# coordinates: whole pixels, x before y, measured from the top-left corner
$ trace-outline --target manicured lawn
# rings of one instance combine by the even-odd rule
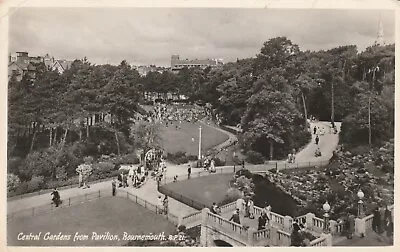
[[[202,151],[203,153],[213,147],[227,140],[229,136],[209,126],[199,123],[200,122],[195,123],[183,122],[179,125],[179,122],[174,124],[166,127],[164,123],[161,127],[162,146],[167,153],[175,153],[179,151],[183,151],[189,154],[194,155],[198,155],[199,128],[199,126],[202,126]],[[177,123],[180,127],[180,129],[176,129]],[[194,141],[191,141],[193,137]]]
[[[230,180],[233,176],[233,174],[215,174],[207,176],[199,177],[195,177],[196,173],[194,171],[192,179],[180,181],[174,183],[170,183],[164,186],[167,189],[171,191],[176,194],[182,195],[186,198],[200,203],[211,207],[213,202],[219,203],[224,199],[228,189],[230,188],[229,183]],[[175,198],[180,201],[179,197]],[[191,202],[183,202],[187,204]]]
[[[165,231],[165,235],[172,234],[176,229],[173,223],[143,207],[123,198],[115,197],[107,197],[69,207],[56,210],[47,214],[15,220],[7,224],[7,240],[9,246],[122,246],[130,241],[123,241],[123,233],[126,232],[130,234],[150,234],[148,233],[158,234]],[[121,240],[112,241],[92,240],[92,232],[99,234],[103,234],[107,232],[118,235]],[[58,241],[44,240],[44,235],[48,232],[55,235],[61,233],[67,235],[72,235],[70,241]],[[17,239],[19,232],[36,234],[41,233],[41,240],[37,241],[23,241]],[[80,234],[87,234],[90,238],[85,241],[73,241],[76,231]]]

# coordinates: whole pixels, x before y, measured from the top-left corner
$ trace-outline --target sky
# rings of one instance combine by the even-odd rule
[[[98,64],[118,64],[124,59],[134,65],[149,65],[170,66],[171,54],[179,54],[181,59],[198,59],[213,58],[222,59],[227,62],[243,58],[254,57],[260,50],[264,42],[274,37],[285,36],[299,46],[301,50],[323,50],[342,45],[356,45],[360,51],[373,44],[377,37],[380,17],[383,23],[385,43],[395,43],[395,12],[390,10],[363,10],[273,9],[177,8],[173,9],[163,8],[31,8],[26,7],[13,10],[9,20],[9,52],[28,51],[30,56],[44,55],[48,53],[58,59],[72,60],[87,57],[89,61]]]

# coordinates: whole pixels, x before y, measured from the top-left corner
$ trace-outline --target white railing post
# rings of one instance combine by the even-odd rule
[[[293,218],[289,216],[284,216],[284,221],[283,223],[284,231],[290,231],[292,228]]]
[[[330,228],[330,232],[332,235],[336,235],[336,227],[338,223],[336,223],[338,222],[334,220],[330,220],[329,223]]]
[[[306,219],[306,224],[309,229],[314,230],[314,226],[313,219],[315,218],[315,214],[312,213],[308,213],[305,215]]]
[[[357,218],[355,220],[355,235],[360,236],[362,237],[366,235],[366,223],[365,218],[361,219]]]
[[[248,243],[249,245],[253,245],[254,243],[254,236],[253,238],[255,230],[253,228],[249,227],[247,231],[248,231]]]
[[[324,240],[325,246],[332,246],[332,235],[330,234],[322,234],[322,236],[325,236],[325,242]]]

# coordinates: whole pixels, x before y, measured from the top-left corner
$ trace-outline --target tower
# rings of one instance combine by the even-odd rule
[[[375,43],[377,45],[381,45],[381,46],[385,45],[384,36],[383,24],[382,22],[381,15],[379,19],[379,23],[378,30],[377,39]]]

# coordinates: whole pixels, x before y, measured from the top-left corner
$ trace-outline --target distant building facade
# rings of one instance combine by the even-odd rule
[[[212,68],[224,65],[222,59],[196,59],[192,60],[184,59],[186,60],[181,60],[179,55],[172,55],[171,58],[171,70],[174,71],[178,71],[183,68],[188,67],[186,68],[198,67],[203,69],[207,67],[212,67]]]
[[[31,79],[35,79],[36,69],[35,64],[44,63],[47,68],[58,71],[61,74],[70,67],[73,61],[63,60],[57,60],[52,57],[47,53],[44,57],[40,56],[29,56],[28,52],[16,52],[9,55],[8,74],[9,80],[14,73],[15,78],[16,76],[17,81],[21,81],[24,75],[27,74]]]

